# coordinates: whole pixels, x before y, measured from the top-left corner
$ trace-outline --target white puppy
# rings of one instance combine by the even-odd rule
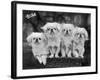
[[[75,57],[79,57],[83,58],[84,57],[85,47],[84,49],[85,41],[88,40],[88,34],[85,28],[81,28],[77,27],[74,29],[73,40],[73,54]]]
[[[33,33],[28,36],[27,39],[28,42],[31,47],[32,45],[32,51],[35,58],[38,59],[39,62],[44,64],[45,65],[46,65],[46,61],[48,53],[47,46],[47,41],[45,35],[42,33],[33,32]]]
[[[61,42],[60,37],[60,24],[55,22],[51,22],[51,24],[49,21],[48,23],[44,25],[41,29],[43,29],[44,32],[48,39],[48,47],[51,54],[49,57],[52,58],[54,57],[55,54],[55,57],[59,57],[58,54],[60,50],[60,40]]]
[[[61,33],[61,41],[62,39],[61,44],[61,51],[62,57],[65,57],[67,54],[67,57],[73,57],[71,56],[72,50],[72,43],[73,35],[74,25],[72,24],[62,24]]]

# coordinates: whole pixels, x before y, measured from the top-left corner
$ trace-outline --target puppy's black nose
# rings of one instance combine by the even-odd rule
[[[36,39],[36,42],[38,42],[38,39]]]
[[[53,29],[51,29],[51,32],[53,32]]]
[[[80,35],[80,38],[82,38],[82,35]]]
[[[66,34],[68,34],[68,30],[67,29]]]

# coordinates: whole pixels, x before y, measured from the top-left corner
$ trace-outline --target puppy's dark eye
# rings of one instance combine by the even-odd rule
[[[35,38],[32,39],[35,40]]]
[[[53,29],[56,30],[56,28]]]
[[[65,31],[65,29],[62,30]]]
[[[47,30],[50,30],[50,28],[47,28]]]
[[[38,39],[41,40],[41,38]]]
[[[79,33],[75,34],[78,35],[79,35]]]

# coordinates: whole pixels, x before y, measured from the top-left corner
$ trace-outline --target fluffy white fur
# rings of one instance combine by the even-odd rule
[[[59,57],[58,54],[60,50],[60,40],[61,42],[60,37],[60,24],[55,22],[51,22],[51,24],[49,21],[48,23],[44,25],[41,29],[43,29],[44,32],[48,39],[48,47],[51,54],[49,57],[52,58],[54,57],[55,54],[55,57]]]
[[[34,32],[28,36],[27,39],[28,42],[31,47],[32,45],[32,51],[35,58],[38,59],[39,62],[44,64],[45,66],[46,64],[47,57],[48,53],[47,46],[47,41],[45,35],[42,33]]]
[[[84,46],[86,40],[88,40],[88,34],[85,28],[81,28],[77,27],[74,29],[73,40],[73,54],[75,57],[79,57],[83,58],[84,56],[85,49]]]
[[[62,24],[61,33],[61,41],[62,39],[61,46],[61,51],[62,57],[65,57],[67,54],[67,57],[73,57],[71,56],[72,50],[72,43],[73,35],[74,25],[72,24]]]

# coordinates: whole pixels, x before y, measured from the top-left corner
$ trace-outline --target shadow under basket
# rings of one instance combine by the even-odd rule
[[[82,59],[80,58],[75,59],[77,58],[50,58],[52,59],[48,58],[47,61],[47,63],[45,67],[48,68],[53,68],[51,67],[55,68],[68,67],[82,66]]]
[[[23,69],[35,69],[48,68],[58,68],[71,67],[78,67],[87,66],[91,65],[87,62],[89,61],[85,61],[88,59],[82,58],[84,59],[80,58],[66,58],[68,57],[62,58],[47,58],[47,62],[46,65],[40,64],[36,58],[34,58],[34,57],[31,53],[30,55],[28,54],[26,58],[24,56],[23,65]]]

